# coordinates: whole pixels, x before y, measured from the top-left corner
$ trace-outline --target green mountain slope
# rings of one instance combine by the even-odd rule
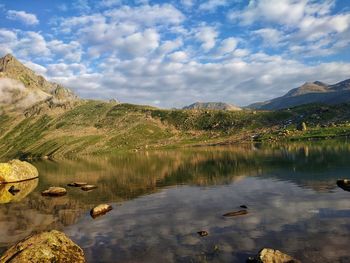
[[[346,136],[350,134],[350,104],[331,106],[316,104],[298,107],[287,110],[269,111],[251,111],[247,110],[235,111],[202,109],[196,110],[167,110],[141,105],[121,104],[114,101],[109,102],[79,99],[69,90],[56,84],[51,84],[45,80],[40,83],[36,81],[41,78],[12,58],[12,67],[2,67],[0,82],[11,80],[20,81],[22,74],[30,76],[30,84],[22,81],[23,87],[18,91],[27,94],[31,92],[42,92],[49,95],[49,99],[41,100],[27,106],[17,107],[24,101],[18,100],[0,102],[3,111],[0,112],[0,159],[40,157],[62,157],[115,152],[149,150],[153,149],[207,145],[229,144],[241,142],[266,141],[270,142],[277,141]],[[7,85],[5,94],[17,96],[17,86]],[[307,131],[297,131],[297,127],[302,121],[307,123]],[[334,89],[341,89],[337,85]]]

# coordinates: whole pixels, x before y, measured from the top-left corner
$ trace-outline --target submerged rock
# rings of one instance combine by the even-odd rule
[[[247,210],[237,210],[239,211],[235,211],[229,212],[223,215],[225,217],[231,217],[235,216],[244,215],[248,213]]]
[[[247,209],[249,208],[245,205],[241,205],[240,208]]]
[[[264,248],[259,252],[257,256],[248,259],[247,262],[256,263],[301,263],[301,262],[288,255],[281,252],[281,251],[269,248]]]
[[[74,183],[70,183],[66,186],[76,187],[80,187],[85,186],[88,184],[85,182],[72,182]]]
[[[92,209],[91,209],[90,213],[91,217],[95,218],[97,217],[105,214],[113,209],[111,205],[105,204],[101,204],[96,207]]]
[[[49,263],[53,262],[78,263],[86,263],[83,250],[63,233],[52,229],[52,231],[46,232],[31,236],[21,241],[7,250],[0,259],[0,262],[22,263],[23,262],[33,262]]]
[[[83,189],[81,190],[88,191],[98,188],[97,186],[93,185],[85,185],[80,188]]]
[[[0,163],[0,183],[10,183],[23,181],[33,179],[38,177],[38,171],[34,166],[27,162],[18,160],[13,160],[6,163]]]
[[[346,191],[350,191],[350,180],[348,179],[341,179],[337,180],[337,185],[341,188]]]
[[[50,188],[42,192],[42,195],[45,196],[62,196],[66,195],[67,192],[65,188],[61,187],[50,187]]]

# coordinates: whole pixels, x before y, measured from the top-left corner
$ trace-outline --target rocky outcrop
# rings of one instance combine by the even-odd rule
[[[36,235],[34,235],[21,241],[7,250],[0,259],[0,262],[9,262],[13,263],[32,262],[49,263],[54,262],[77,263],[81,263],[86,262],[83,250],[70,239],[63,233],[55,230],[51,230],[53,231],[46,232]]]
[[[38,114],[53,109],[62,111],[73,108],[80,100],[72,91],[56,83],[50,82],[27,67],[10,54],[0,58],[0,90],[2,90],[3,96],[0,101],[4,108],[5,112],[9,111],[24,111],[26,117]]]
[[[254,257],[247,260],[247,262],[256,263],[302,263],[298,260],[297,260],[290,256],[281,252],[281,251],[269,248],[264,248],[259,252],[257,256]]]
[[[38,171],[34,166],[27,162],[18,160],[13,160],[6,163],[0,163],[0,184],[3,183],[10,183],[28,180],[33,179],[38,177]]]

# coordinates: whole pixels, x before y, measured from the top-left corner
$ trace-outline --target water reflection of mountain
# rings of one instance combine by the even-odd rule
[[[0,205],[0,247],[4,248],[32,233],[53,228],[58,229],[74,224],[95,205],[102,202],[117,203],[144,195],[157,192],[164,187],[179,185],[206,186],[235,184],[251,176],[262,178],[291,182],[298,186],[319,191],[329,190],[336,187],[335,180],[345,176],[350,167],[349,144],[343,144],[311,146],[297,145],[277,146],[270,148],[258,148],[253,146],[225,148],[205,148],[136,153],[74,160],[50,161],[42,161],[35,163],[40,173],[40,179],[38,187],[20,202]],[[96,184],[99,188],[91,192],[84,192],[77,188],[68,188],[68,195],[60,198],[49,198],[40,196],[40,192],[50,186],[64,186],[71,181],[86,181],[92,184]]]
[[[334,179],[345,177],[350,166],[349,157],[350,150],[348,145],[323,146],[315,147],[293,145],[295,146],[282,146],[272,149],[264,148],[260,149],[252,147],[238,148],[214,148],[140,153],[75,160],[65,160],[58,162],[43,161],[36,164],[41,174],[41,181],[40,186],[41,190],[52,185],[65,185],[72,181],[85,181],[99,186],[99,190],[89,193],[83,193],[73,188],[69,195],[84,202],[93,203],[103,201],[112,201],[116,202],[134,198],[141,195],[155,192],[162,187],[184,184],[204,186],[228,184],[247,176],[256,176],[271,177],[281,180],[288,180],[302,187],[308,187],[316,190],[333,189],[336,185]]]

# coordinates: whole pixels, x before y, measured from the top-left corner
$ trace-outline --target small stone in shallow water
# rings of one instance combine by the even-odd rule
[[[54,196],[54,197],[58,196],[62,196],[66,195],[67,192],[65,188],[59,187],[50,187],[50,188],[42,192],[42,195],[45,196]]]
[[[203,230],[197,232],[201,237],[208,236],[208,232]]]
[[[70,183],[66,186],[76,187],[80,187],[85,186],[88,184],[85,182],[73,182],[71,183]]]
[[[246,208],[249,208],[245,205],[241,205],[240,208],[248,209]]]
[[[97,188],[97,186],[93,185],[85,185],[80,188],[85,191],[89,191]]]
[[[97,217],[105,214],[113,209],[111,205],[105,204],[101,204],[95,207],[96,208],[91,209],[90,213],[91,217],[95,218]]]
[[[240,210],[236,211],[230,212],[224,214],[223,216],[226,217],[230,217],[242,215],[246,215],[248,212],[245,210]]]
[[[256,263],[301,263],[300,261],[295,259],[288,255],[281,252],[281,251],[269,248],[264,248],[254,257],[252,257],[248,258],[247,262]]]

